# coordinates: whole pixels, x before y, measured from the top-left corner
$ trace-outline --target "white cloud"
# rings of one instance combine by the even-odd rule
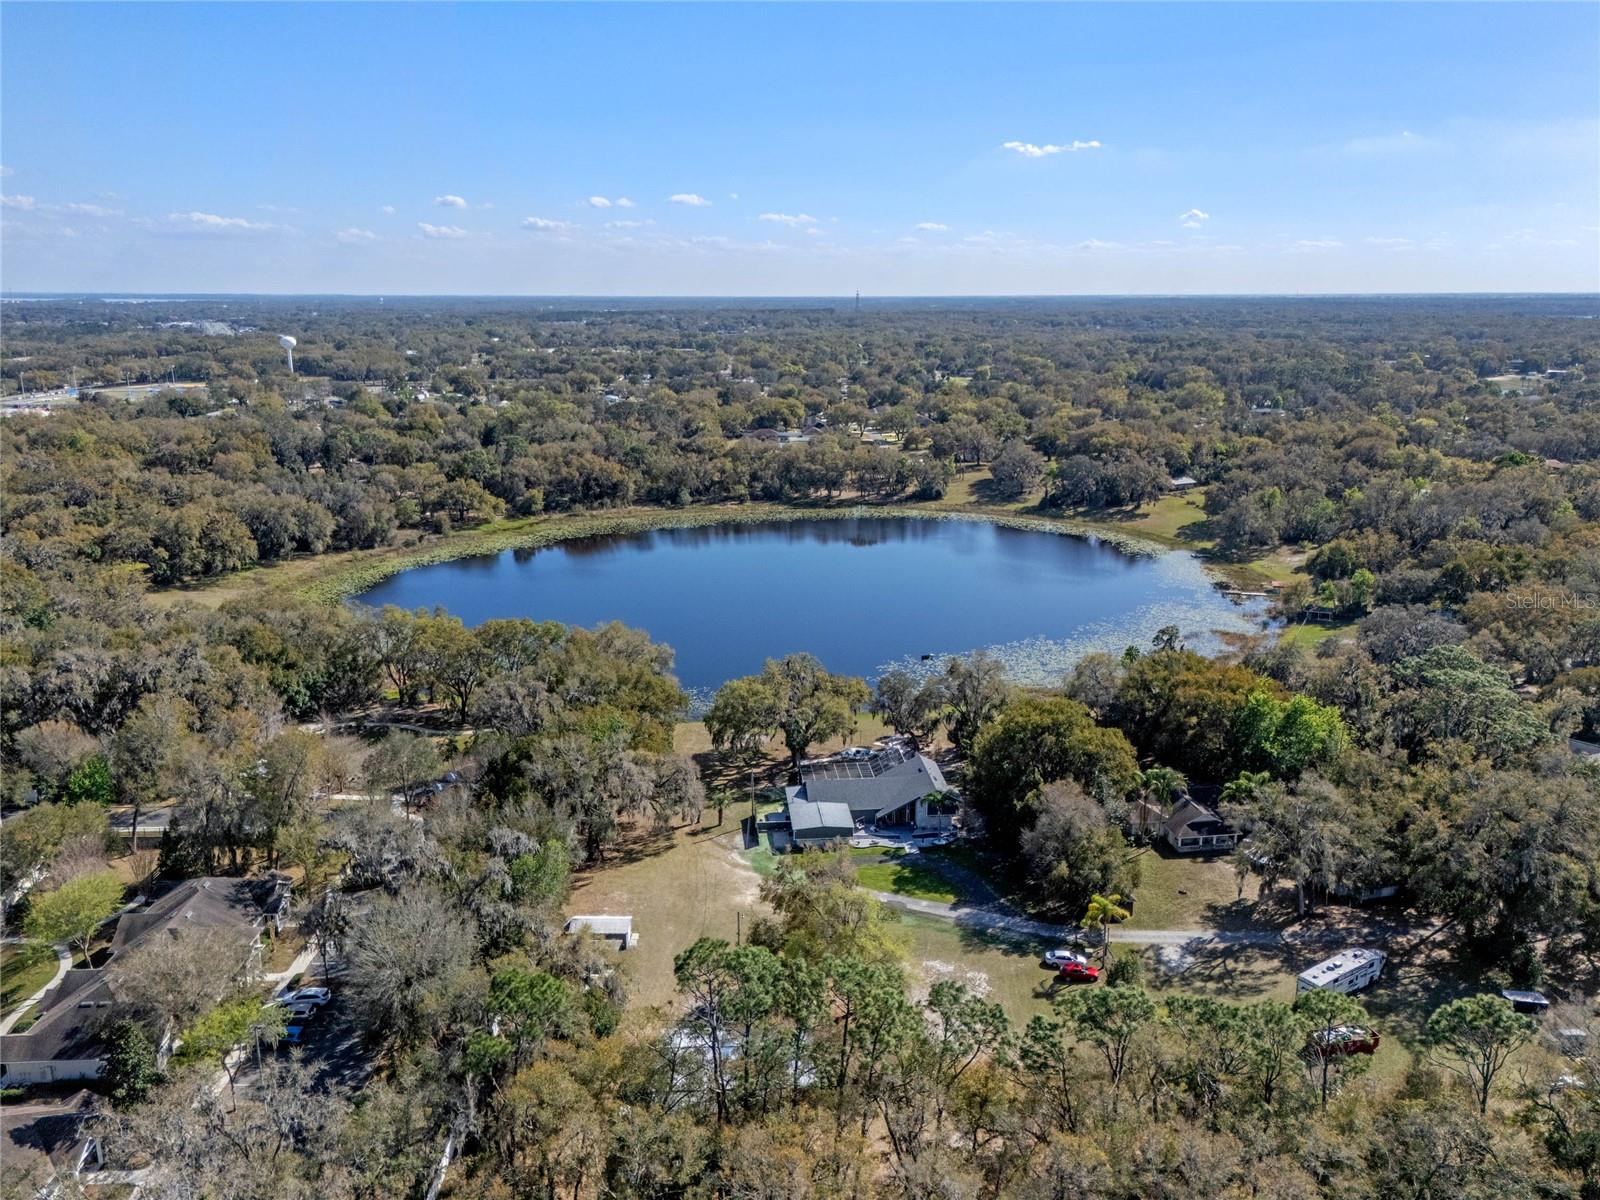
[[[465,230],[456,226],[443,226],[435,225],[425,222],[418,222],[417,226],[422,237],[432,239],[461,239],[468,236]]]
[[[1313,239],[1302,239],[1292,242],[1289,247],[1290,251],[1303,252],[1318,252],[1338,249],[1342,248],[1343,243],[1336,239],[1326,238],[1317,238]]]
[[[630,219],[619,219],[606,222],[606,227],[613,229],[635,229],[654,225],[655,221],[651,219],[638,220]]]
[[[629,198],[625,197],[618,197],[614,202],[617,207],[627,209],[635,207],[635,202]]]
[[[678,193],[667,197],[670,203],[696,207],[706,207],[711,206],[712,202],[697,193]]]
[[[469,207],[467,202],[462,196],[451,194],[446,194],[435,197],[433,202],[436,206],[461,209]]]
[[[816,224],[817,219],[807,214],[801,214],[769,213],[761,213],[757,219],[762,221],[783,224],[793,228]]]
[[[1013,151],[1024,157],[1039,158],[1065,153],[1101,148],[1101,143],[1097,140],[1082,141],[1075,140],[1066,144],[1045,144],[1041,145],[1022,141],[1008,141],[1002,144],[1002,148]]]
[[[395,214],[396,210],[395,206],[387,204],[381,206],[380,210],[383,214],[390,215]]]
[[[0,165],[0,178],[11,176],[15,171],[12,167],[5,165]]]
[[[278,226],[268,223],[251,221],[245,218],[224,216],[196,211],[192,211],[185,213],[172,213],[168,215],[168,221],[180,226],[212,231],[263,232],[277,230]]]
[[[37,202],[34,197],[27,195],[10,194],[12,195],[0,195],[0,207],[13,208],[21,210],[30,210],[36,208]]]
[[[738,192],[731,192],[728,199],[736,201],[740,198]]]
[[[1414,248],[1415,244],[1413,239],[1402,237],[1374,236],[1363,237],[1364,244],[1386,249],[1405,250]]]
[[[76,215],[96,217],[109,217],[121,215],[119,210],[91,203],[68,202],[60,206],[62,211]]]
[[[521,223],[523,228],[544,232],[556,232],[568,230],[573,226],[568,222],[535,216],[527,216]]]
[[[336,232],[334,236],[337,242],[348,245],[360,244],[375,241],[378,235],[372,231],[356,227],[350,227]]]
[[[595,195],[587,198],[585,202],[588,206],[596,208],[605,209],[612,207],[612,201],[606,197]]]
[[[1178,221],[1181,227],[1191,229],[1200,229],[1210,218],[1210,214],[1196,208],[1192,208],[1178,216]]]
[[[941,223],[929,221],[925,221],[916,224],[913,228],[920,231],[937,232],[948,231],[948,226]]]
[[[1403,130],[1397,134],[1382,135],[1353,138],[1344,143],[1341,151],[1345,154],[1360,157],[1385,156],[1440,148],[1442,143],[1407,130]]]

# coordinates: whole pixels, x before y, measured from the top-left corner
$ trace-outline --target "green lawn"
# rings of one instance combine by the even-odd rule
[[[0,946],[0,1015],[8,1014],[52,979],[57,968],[57,957],[52,947],[30,943]]]
[[[1257,885],[1254,877],[1246,877],[1242,896],[1233,864],[1228,857],[1180,857],[1151,847],[1137,852],[1140,875],[1133,915],[1126,924],[1129,928],[1156,929],[1233,928],[1255,923],[1253,911]]]
[[[857,865],[858,885],[869,890],[952,904],[959,898],[951,883],[932,867],[914,859]]]
[[[1281,643],[1311,649],[1329,638],[1354,636],[1358,622],[1351,622],[1329,624],[1310,622],[1290,625],[1284,628],[1280,638]]]

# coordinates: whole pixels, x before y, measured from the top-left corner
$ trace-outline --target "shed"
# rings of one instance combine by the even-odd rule
[[[569,918],[563,931],[570,934],[588,931],[604,939],[617,941],[620,949],[630,949],[637,945],[638,937],[633,930],[631,915],[580,915]]]
[[[1516,1012],[1539,1014],[1547,1010],[1551,1002],[1541,993],[1529,990],[1503,989],[1500,995],[1508,1001]]]

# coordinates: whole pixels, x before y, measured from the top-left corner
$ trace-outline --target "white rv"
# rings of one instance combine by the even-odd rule
[[[1301,973],[1297,979],[1297,993],[1320,989],[1348,993],[1357,991],[1376,980],[1386,960],[1385,952],[1367,948],[1353,948],[1344,950]]]

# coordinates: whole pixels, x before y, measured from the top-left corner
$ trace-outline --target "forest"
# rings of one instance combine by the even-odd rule
[[[216,947],[200,937],[110,960],[119,1003],[93,1126],[110,1162],[152,1197],[1140,1198],[1600,1198],[1600,987],[1600,368],[1593,297],[721,303],[197,298],[123,304],[89,298],[7,302],[1,400],[74,383],[77,401],[0,420],[0,747],[5,933],[92,952],[125,901],[193,878],[287,873],[302,941],[341,996],[368,1068],[359,1088],[333,1085]],[[1116,528],[1166,504],[1180,478],[1200,496],[1193,523],[1158,536],[1271,598],[1276,627],[1208,659],[1168,628],[1120,654],[1087,654],[1055,688],[1018,688],[982,653],[924,677],[845,678],[798,654],[718,690],[692,754],[671,650],[636,630],[359,607],[302,585],[352,555],[446,554],[465,537],[599,515],[898,504]],[[978,864],[1028,900],[1030,917],[1103,931],[1141,884],[1129,849],[1149,842],[1139,814],[1202,785],[1248,841],[1231,865],[1292,924],[1322,921],[1366,888],[1396,890],[1383,918],[1420,936],[1452,984],[1388,1025],[1360,995],[1206,995],[1163,986],[1149,957],[1103,953],[1103,979],[1023,1014],[959,979],[926,983],[907,950],[915,926],[861,885],[850,852],[805,851],[767,864],[754,920],[670,948],[671,980],[638,979],[625,955],[563,930],[590,890],[642,854],[754,816],[754,792],[870,717],[955,764]],[[1355,1025],[1407,1043],[1403,1069],[1381,1076],[1362,1055],[1307,1052]],[[1536,1024],[1499,998],[1502,988],[1543,990],[1562,1010]],[[1588,1055],[1550,1049],[1556,1026],[1588,1037]],[[140,814],[158,810],[171,824],[141,846]],[[277,335],[299,339],[291,376]],[[109,821],[131,810],[131,847]]]

